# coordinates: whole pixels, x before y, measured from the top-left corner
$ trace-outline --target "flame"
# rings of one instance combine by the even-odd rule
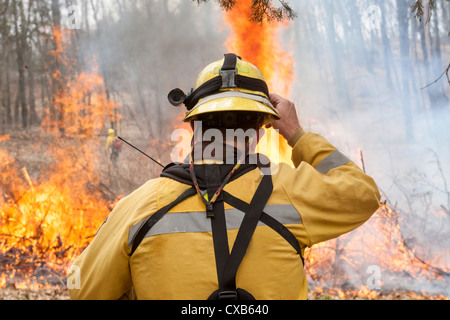
[[[10,136],[8,135],[0,135],[0,142],[4,141],[8,141],[10,138]]]
[[[53,31],[53,36],[57,47],[48,54],[54,58],[54,64],[57,68],[53,74],[52,81],[53,85],[57,85],[59,89],[53,97],[53,102],[56,112],[61,115],[55,118],[55,114],[47,113],[44,118],[42,125],[43,130],[49,130],[53,132],[58,128],[68,135],[78,135],[91,136],[95,133],[105,129],[105,120],[112,122],[118,121],[121,117],[116,112],[120,107],[111,100],[106,99],[106,89],[103,79],[99,74],[98,66],[94,57],[91,70],[78,72],[75,68],[77,61],[69,55],[72,49],[70,39],[73,35],[71,30],[60,30],[56,28]]]
[[[38,289],[50,285],[47,280],[55,275],[64,274],[71,262],[89,243],[117,200],[106,198],[99,185],[98,169],[103,142],[96,137],[104,128],[107,120],[117,121],[115,111],[119,107],[105,98],[105,86],[94,61],[91,70],[81,72],[74,69],[75,61],[68,56],[70,33],[54,31],[57,47],[51,53],[63,68],[53,74],[53,81],[61,84],[61,90],[52,98],[64,111],[64,118],[58,119],[46,115],[40,140],[39,151],[44,150],[42,157],[51,160],[51,164],[42,170],[40,177],[19,163],[0,146],[0,288],[12,285],[16,288]],[[409,274],[412,279],[434,281],[441,279],[450,272],[439,257],[432,259],[419,258],[413,249],[408,247],[401,234],[398,213],[384,203],[369,222],[351,233],[329,242],[319,244],[305,252],[307,274],[314,282],[314,290],[319,293],[331,292],[341,298],[356,297],[378,299],[383,292],[369,288],[361,274],[367,264],[378,265],[383,273],[380,285],[386,285],[385,274]],[[293,64],[290,55],[282,50],[276,35],[282,24],[276,23],[257,25],[248,22],[249,1],[238,1],[234,10],[224,16],[234,31],[227,42],[229,48],[255,64],[263,71],[271,87],[281,94],[288,97],[290,85],[293,81],[292,68]],[[335,266],[342,260],[361,280],[358,288],[348,288],[344,286],[355,279]],[[435,296],[425,293],[406,292],[407,296],[414,299],[449,299],[441,295]],[[66,137],[47,137],[44,133],[63,126]],[[257,35],[256,39],[264,39],[259,43],[246,46],[244,40],[251,42],[255,31]],[[283,157],[290,158],[289,146],[279,151]],[[0,143],[7,142],[12,138],[8,135],[0,135]],[[61,285],[58,275],[56,284]]]
[[[58,117],[48,111],[41,126],[40,144],[35,147],[50,164],[43,169],[39,179],[32,176],[27,168],[22,166],[0,146],[0,236],[0,287],[11,286],[18,288],[38,289],[43,287],[62,284],[61,280],[74,257],[78,255],[88,245],[107,216],[117,199],[107,199],[101,187],[98,167],[104,139],[99,139],[98,135],[105,130],[105,122],[119,120],[116,111],[119,107],[113,102],[105,98],[105,86],[94,59],[91,70],[78,72],[75,68],[77,61],[69,57],[71,32],[54,29],[53,34],[56,45],[56,49],[50,52],[58,66],[58,71],[54,72],[51,81],[59,88],[53,97],[56,112],[62,112],[62,116]],[[0,141],[8,141],[10,136],[0,136]],[[47,134],[49,132],[57,133],[58,137]]]
[[[401,232],[399,224],[399,213],[383,203],[379,209],[367,223],[350,233],[333,240],[318,244],[305,252],[307,274],[313,281],[314,290],[320,293],[323,288],[350,287],[340,293],[331,291],[331,295],[338,294],[341,298],[356,297],[377,299],[388,291],[392,293],[398,291],[402,284],[398,284],[399,279],[409,279],[415,282],[421,281],[425,283],[437,282],[441,281],[445,284],[445,274],[450,274],[450,268],[438,257],[420,257],[416,255],[414,248],[409,248]],[[425,292],[411,292],[406,285],[404,295],[412,299],[449,299],[441,294],[432,295]],[[369,288],[367,281],[370,277],[368,271],[371,266],[380,270],[379,288]],[[395,287],[389,291],[389,286]],[[441,214],[435,211],[434,215]],[[324,291],[330,293],[329,289]],[[448,249],[445,254],[449,254]],[[399,285],[399,289],[394,288]]]
[[[227,39],[225,45],[228,50],[240,56],[245,60],[250,62],[259,68],[263,74],[271,92],[277,93],[284,97],[288,98],[290,94],[291,86],[294,81],[294,60],[291,53],[282,49],[283,45],[279,39],[278,34],[283,26],[287,26],[288,22],[265,21],[261,24],[249,20],[250,10],[252,4],[251,0],[236,1],[233,8],[224,14],[224,20],[231,30],[231,34]],[[270,139],[264,139],[258,146],[258,151],[267,155],[274,162],[284,162],[292,165],[291,158],[291,154],[292,150],[283,137],[279,136],[278,141],[275,148],[269,145],[273,135],[277,137],[277,133],[273,129],[269,129],[267,133]]]

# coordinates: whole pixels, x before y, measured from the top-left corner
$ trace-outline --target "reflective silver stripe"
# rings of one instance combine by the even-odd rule
[[[331,170],[346,164],[352,161],[338,150],[336,150],[325,158],[319,163],[315,169],[321,173],[326,174]]]
[[[300,215],[293,205],[289,204],[279,204],[275,205],[265,205],[264,212],[277,220],[281,223],[285,225],[290,224],[302,224],[301,216]]]
[[[156,235],[174,233],[199,232],[211,232],[211,223],[209,218],[207,218],[205,212],[200,212],[178,212],[168,213],[155,224],[148,232],[144,238]],[[264,212],[271,216],[283,224],[301,224],[302,222],[301,218],[294,206],[287,204],[281,204],[277,205],[266,205]],[[242,222],[245,213],[236,209],[227,209],[225,212],[227,229],[238,229]],[[140,227],[147,219],[144,220],[131,227],[129,231],[128,245],[130,248],[135,235],[138,231]],[[259,221],[258,226],[262,226],[265,224]]]

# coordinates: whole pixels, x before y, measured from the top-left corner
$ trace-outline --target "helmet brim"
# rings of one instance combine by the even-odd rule
[[[230,98],[221,98],[210,101],[203,103],[200,101],[199,105],[194,108],[185,115],[184,121],[189,122],[193,120],[198,116],[204,114],[215,112],[238,112],[242,111],[253,112],[258,112],[264,114],[264,125],[280,119],[278,112],[273,108],[267,105],[257,101],[250,99],[239,97],[232,97]]]

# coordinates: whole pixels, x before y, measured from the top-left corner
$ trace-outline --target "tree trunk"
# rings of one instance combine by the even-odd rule
[[[348,5],[350,12],[351,26],[351,30],[352,38],[356,40],[355,43],[355,51],[356,55],[355,60],[359,66],[365,66],[369,72],[373,73],[373,60],[369,59],[367,50],[365,46],[365,42],[363,38],[361,20],[361,16],[358,12],[358,7],[354,0],[350,0],[350,4],[349,2]],[[344,23],[345,26],[349,24]]]
[[[1,88],[2,100],[2,104],[4,108],[4,117],[3,122],[8,126],[12,125],[11,95],[10,84],[9,55],[10,45],[9,47],[10,20],[11,19],[7,18],[2,21],[1,26],[2,49],[1,70],[3,71],[0,75],[0,82],[2,82]],[[9,5],[10,4],[9,0],[6,0],[3,7],[3,11],[0,13],[6,17],[9,13],[10,10]]]
[[[34,65],[35,77],[37,73],[37,82],[40,89],[40,95],[41,111],[40,115],[36,114],[36,119],[40,122],[41,128],[45,133],[49,128],[48,124],[46,125],[42,120],[49,120],[49,111],[51,99],[51,95],[50,88],[51,80],[49,80],[49,75],[51,78],[52,68],[49,55],[47,54],[48,48],[48,38],[43,38],[40,33],[36,37],[36,46],[39,59],[37,61]],[[36,18],[36,24],[43,25],[49,24],[49,12],[47,3],[36,2],[36,10],[39,14],[39,20]]]
[[[16,105],[16,107],[21,109],[16,109],[16,123],[18,122],[19,114],[20,113],[23,129],[27,128],[28,124],[28,112],[26,96],[25,73],[24,71],[26,67],[24,57],[26,54],[27,49],[26,46],[26,39],[23,38],[26,37],[26,30],[27,26],[25,24],[23,10],[23,3],[21,1],[14,3],[13,10],[15,27],[16,49],[16,53],[18,76],[18,92],[19,104]],[[19,29],[19,14],[17,8],[17,4],[20,9],[21,21],[20,31]]]
[[[383,46],[383,53],[385,65],[387,84],[389,88],[393,88],[394,84],[392,77],[392,73],[396,74],[395,70],[391,70],[394,68],[393,61],[392,52],[390,42],[387,34],[386,19],[386,12],[385,3],[380,3],[381,15],[381,23],[380,28]]]
[[[433,22],[434,26],[433,31],[434,38],[432,42],[431,41],[432,67],[433,72],[436,79],[444,71],[447,65],[442,63],[441,45],[439,27],[439,16],[436,8],[436,11],[433,15]],[[432,99],[431,103],[432,107],[437,108],[448,107],[448,99],[445,93],[444,85],[442,81],[437,81],[433,86]]]
[[[63,74],[63,70],[60,69],[59,57],[57,56],[52,57],[53,61],[53,72],[59,71],[59,76],[52,76],[52,100],[50,106],[50,129],[53,133],[56,128],[57,128],[61,136],[65,136],[64,117],[64,107],[58,100],[62,93],[64,85],[62,84],[64,78]],[[52,14],[53,31],[57,33],[61,34],[61,14],[58,0],[52,0],[52,4],[51,8]],[[59,46],[56,42],[56,39],[53,39],[53,45],[55,49]],[[61,39],[62,42],[62,36]]]
[[[4,69],[5,71],[5,77],[6,81],[4,89],[5,106],[6,108],[5,113],[6,111],[6,122],[8,125],[12,125],[13,121],[12,117],[11,102],[10,78],[9,61],[8,54],[7,56],[6,54],[6,58],[5,60],[6,64]]]
[[[410,77],[411,63],[409,54],[410,46],[409,31],[408,33],[410,16],[408,16],[409,10],[409,5],[407,0],[396,0],[397,8],[397,17],[399,25],[400,50],[401,68],[402,90],[402,108],[404,119],[406,138],[409,142],[414,139],[413,126],[413,119],[411,109]]]
[[[28,66],[28,90],[29,88],[28,94],[28,98],[30,110],[30,114],[29,121],[30,126],[37,124],[39,122],[36,110],[35,97],[34,73],[34,67],[35,66],[32,65]],[[32,63],[32,61],[29,62]]]
[[[98,7],[95,6],[93,0],[91,0],[91,6],[94,13],[94,19],[96,23],[96,32],[97,40],[99,44],[98,49],[99,58],[98,60],[99,68],[99,72],[103,80],[105,91],[106,100],[109,101],[110,99],[110,91],[108,77],[106,72],[104,60],[105,60],[105,52],[103,51],[102,40],[103,35],[102,32],[101,27],[99,23],[98,16]],[[112,128],[117,129],[117,125],[115,121],[110,117],[110,124]],[[105,9],[102,1],[102,10],[105,14]]]
[[[330,52],[332,56],[333,62],[334,80],[337,91],[337,97],[339,97],[342,104],[344,110],[350,111],[353,109],[350,98],[345,73],[343,70],[342,65],[343,61],[341,61],[340,55],[341,51],[339,45],[336,40],[337,35],[336,34],[334,23],[334,16],[335,12],[334,7],[335,1],[329,0],[324,3],[327,14],[326,17],[326,23],[327,35],[330,48]]]

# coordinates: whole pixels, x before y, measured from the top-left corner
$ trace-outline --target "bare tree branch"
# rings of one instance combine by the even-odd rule
[[[449,64],[442,74],[434,81],[431,83],[420,89],[421,90],[422,90],[434,84],[440,80],[445,74],[446,76],[449,84],[450,86],[449,70],[450,72],[450,62]]]
[[[291,20],[295,19],[297,16],[296,12],[291,8],[287,1],[282,0],[278,0],[280,6],[277,7],[273,5],[272,0],[253,0],[251,5],[249,19],[250,21],[258,23],[263,23],[264,20],[270,21],[277,20],[275,21]],[[236,0],[216,0],[219,4],[222,10],[228,11],[232,9],[236,4]],[[198,4],[205,3],[210,0],[192,0]]]
[[[422,18],[425,14],[424,8],[425,9],[426,9],[423,3],[423,1],[425,1],[428,6],[428,14],[427,18],[425,22],[427,24],[430,20],[434,10],[435,10],[436,6],[435,0],[416,0],[411,6],[412,13],[416,13],[414,17],[420,21],[422,20]]]

